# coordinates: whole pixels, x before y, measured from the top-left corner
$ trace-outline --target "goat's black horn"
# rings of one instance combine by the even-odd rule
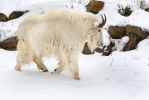
[[[107,20],[105,13],[104,16],[105,17],[104,19],[102,15],[101,14],[102,19],[102,23],[98,26],[100,27],[103,27],[105,24]]]

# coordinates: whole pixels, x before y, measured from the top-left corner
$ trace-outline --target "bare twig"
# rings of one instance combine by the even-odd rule
[[[112,66],[114,57],[113,56],[112,61],[110,66]]]

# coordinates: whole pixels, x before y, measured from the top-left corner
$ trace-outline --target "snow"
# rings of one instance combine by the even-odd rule
[[[30,65],[23,65],[21,72],[15,71],[14,67],[16,63],[16,57],[17,51],[7,51],[0,48],[0,99],[3,100],[66,100],[148,100],[149,96],[149,39],[145,39],[138,44],[137,49],[131,51],[123,52],[121,50],[125,43],[127,43],[129,39],[128,37],[124,37],[120,40],[117,40],[117,50],[113,52],[110,56],[104,56],[100,53],[96,53],[91,55],[85,55],[81,54],[79,59],[79,63],[80,75],[81,79],[80,81],[73,79],[71,74],[66,72],[67,70],[60,74],[51,74],[57,65],[58,61],[56,57],[47,58],[43,58],[45,64],[49,70],[49,72],[43,73],[42,71],[38,70],[35,63],[31,63]],[[71,7],[72,4],[74,8],[84,11],[86,9],[82,6],[87,2],[83,2],[82,4],[78,4],[78,2],[73,3],[69,0],[12,0],[14,1],[6,0],[0,0],[0,12],[4,12],[7,16],[14,10],[31,10],[25,14],[21,17],[7,22],[0,22],[0,42],[8,38],[16,35],[15,33],[17,29],[19,23],[26,17],[33,14],[38,13],[43,13],[52,8],[62,6],[66,6]],[[110,25],[116,25],[118,24],[123,25],[128,24],[137,25],[149,29],[149,25],[148,20],[149,13],[142,10],[136,7],[136,1],[130,0],[105,0],[105,5],[103,10],[96,15],[99,16],[99,20],[101,20],[100,14],[106,14],[107,18],[107,22],[105,26],[103,32],[104,40],[104,45],[108,45],[110,40],[109,34],[106,29]],[[121,16],[118,12],[118,4],[122,4],[125,7],[128,3],[135,10],[129,17],[125,17]]]
[[[124,36],[122,39],[122,42],[126,44],[127,42],[128,44],[129,38],[128,36]]]
[[[108,32],[104,29],[103,30],[103,34],[104,32],[103,39],[103,45],[106,46],[110,45],[111,40],[110,42],[110,36]]]

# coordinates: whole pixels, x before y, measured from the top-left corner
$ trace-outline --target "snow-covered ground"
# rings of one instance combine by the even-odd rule
[[[51,74],[51,73],[57,65],[58,62],[56,58],[53,57],[49,59],[44,58],[45,63],[49,70],[49,72],[45,73],[39,71],[34,63],[28,65],[24,65],[21,72],[15,71],[14,67],[16,63],[16,57],[17,51],[7,51],[0,48],[0,100],[148,100],[149,98],[149,39],[146,39],[140,42],[136,50],[125,52],[120,51],[121,47],[127,40],[128,42],[128,37],[124,37],[118,46],[119,48],[118,50],[113,52],[110,56],[103,56],[99,52],[92,55],[85,55],[81,54],[79,59],[80,73],[81,81],[74,80],[70,74],[65,71],[60,74]],[[19,23],[26,17],[32,14],[39,13],[43,13],[48,10],[55,7],[64,6],[71,6],[70,0],[12,0],[14,1],[6,0],[0,0],[0,12],[4,13],[8,16],[12,11],[17,10],[31,10],[25,14],[21,17],[7,22],[0,22],[0,30],[4,30],[0,34],[0,41],[4,40],[9,37],[14,36],[17,29]],[[110,25],[123,24],[130,24],[140,26],[149,29],[149,12],[144,12],[146,11],[140,9],[136,4],[138,0],[105,0],[105,5],[103,9],[97,15],[101,21],[100,14],[106,14],[107,18],[107,23],[105,29]],[[124,6],[130,5],[134,11],[129,17],[125,17],[121,16],[118,12],[118,4],[122,4]],[[84,6],[76,2],[72,4],[74,4],[74,8],[84,11],[85,10]],[[108,37],[107,30],[104,30],[104,42],[106,46],[109,42]],[[85,1],[81,4],[86,4],[87,0]],[[149,5],[148,0],[146,1]]]

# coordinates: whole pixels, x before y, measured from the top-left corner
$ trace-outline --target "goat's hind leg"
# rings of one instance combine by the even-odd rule
[[[21,65],[23,64],[27,64],[31,62],[31,60],[28,55],[24,52],[20,51],[19,50],[16,58],[16,61],[17,63],[14,69],[17,71],[21,71]]]
[[[13,68],[17,71],[21,71],[21,66],[22,64],[21,59],[20,61],[17,57],[17,63],[15,67]]]
[[[17,62],[16,60],[17,63],[14,69],[18,71],[21,71],[21,66],[23,63],[26,64],[30,63],[32,60],[32,55],[29,47],[24,40],[20,39],[19,39],[17,47],[18,53],[16,57]]]

